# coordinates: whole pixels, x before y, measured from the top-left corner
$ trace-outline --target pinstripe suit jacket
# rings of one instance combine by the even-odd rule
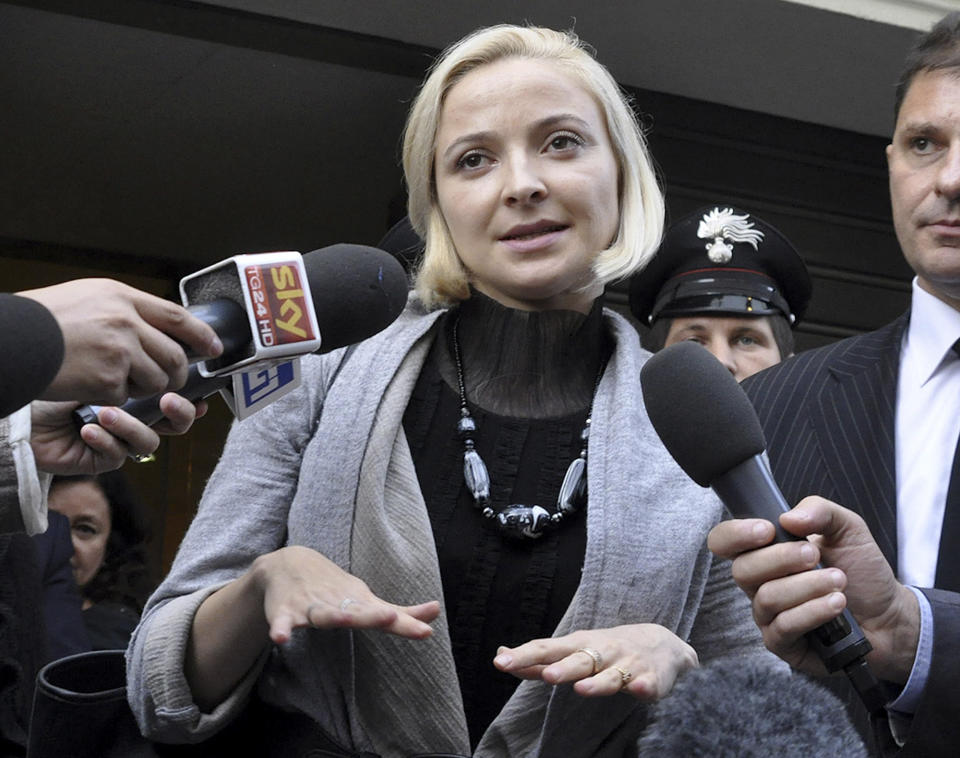
[[[821,495],[859,513],[865,519],[879,547],[896,573],[897,567],[897,504],[895,454],[895,406],[901,339],[910,315],[906,314],[881,329],[800,354],[745,381],[742,385],[756,408],[766,436],[773,474],[789,503],[794,504],[807,495]],[[934,613],[934,640],[933,659],[923,699],[911,723],[909,736],[900,756],[955,756],[960,736],[960,594],[940,590],[924,589]],[[886,724],[877,724],[877,736],[885,754],[893,752]]]

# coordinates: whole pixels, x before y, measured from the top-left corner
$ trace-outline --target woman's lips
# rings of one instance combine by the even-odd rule
[[[517,227],[511,230],[509,234],[499,240],[512,249],[523,252],[538,250],[549,246],[558,240],[569,227],[558,224],[545,224],[540,226],[522,227]]]
[[[926,224],[926,228],[938,236],[952,238],[960,238],[960,220],[943,219],[931,222]]]

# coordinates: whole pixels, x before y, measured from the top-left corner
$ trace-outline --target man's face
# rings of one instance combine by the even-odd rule
[[[902,103],[891,144],[887,148],[891,201],[895,230],[906,260],[916,273],[921,287],[955,308],[960,309],[960,78],[955,70],[920,72],[913,80]]]
[[[665,347],[681,341],[694,341],[703,345],[740,381],[781,361],[781,355],[773,335],[769,318],[764,316],[753,317],[715,316],[681,316],[673,319],[665,341]]]

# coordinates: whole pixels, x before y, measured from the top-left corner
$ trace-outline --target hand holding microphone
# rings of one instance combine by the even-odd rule
[[[52,474],[95,474],[119,468],[131,456],[147,456],[156,451],[160,442],[159,434],[182,434],[188,430],[195,419],[203,415],[203,410],[176,393],[168,392],[161,397],[159,404],[165,423],[152,428],[119,408],[107,407],[100,409],[96,424],[86,424],[79,430],[72,419],[77,403],[39,400],[30,404],[31,426],[30,443],[37,469]]]
[[[210,358],[221,353],[220,341],[212,328],[181,306],[109,279],[82,279],[16,294],[0,294],[0,346],[8,358],[0,374],[0,418],[19,411],[17,425],[29,423],[29,442],[38,470],[62,474],[93,474],[120,467],[128,455],[151,454],[159,444],[157,433],[182,434],[204,410],[171,392],[163,396],[162,424],[152,429],[126,413],[104,408],[103,426],[76,427],[72,413],[79,401],[122,402],[131,394],[146,394],[182,384],[187,374],[188,360],[183,348]]]
[[[780,520],[791,532],[808,539],[810,543],[771,544],[774,533],[769,523],[750,519],[723,522],[713,529],[707,541],[712,553],[734,560],[734,575],[739,586],[753,599],[754,616],[770,649],[793,666],[814,674],[823,673],[823,666],[809,648],[803,633],[837,615],[837,607],[849,607],[874,649],[867,657],[874,672],[884,680],[904,685],[912,667],[919,639],[919,609],[915,594],[899,583],[860,515],[821,497],[806,497]],[[817,568],[818,559],[827,569]]]
[[[688,475],[702,486],[711,486],[734,516],[762,518],[772,523],[778,543],[802,539],[782,529],[779,517],[790,509],[773,479],[763,454],[766,446],[761,427],[751,404],[734,378],[708,351],[693,342],[683,342],[667,348],[651,358],[642,369],[641,378],[645,404],[652,423],[667,449]],[[842,670],[847,674],[869,710],[876,713],[887,701],[882,687],[867,665],[865,658],[872,648],[848,609],[834,608],[834,617],[805,634],[807,642],[830,672]]]
[[[37,398],[80,402],[121,403],[131,396],[144,396],[181,386],[187,377],[188,361],[183,348],[206,357],[218,356],[222,348],[213,329],[181,306],[109,279],[81,279],[16,294],[0,294],[0,348],[7,359],[0,375],[0,416],[6,416]]]
[[[44,399],[111,404],[122,403],[127,399],[177,389],[186,379],[189,364],[183,346],[193,353],[210,357],[218,355],[222,348],[215,332],[201,320],[190,315],[182,306],[109,279],[82,279],[20,293],[21,297],[36,301],[54,315],[62,335],[63,361],[52,381],[39,396]],[[31,334],[30,323],[20,323],[19,328],[23,334]],[[35,349],[47,349],[40,340]]]

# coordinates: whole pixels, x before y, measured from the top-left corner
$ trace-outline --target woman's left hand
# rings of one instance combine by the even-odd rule
[[[604,629],[578,631],[562,637],[534,640],[514,648],[500,647],[493,663],[498,669],[524,679],[540,679],[552,685],[574,681],[574,691],[583,696],[608,696],[624,691],[639,699],[650,702],[658,700],[669,693],[679,675],[699,664],[695,650],[665,627],[655,624],[633,624]]]

